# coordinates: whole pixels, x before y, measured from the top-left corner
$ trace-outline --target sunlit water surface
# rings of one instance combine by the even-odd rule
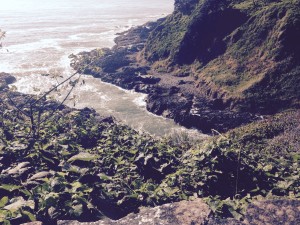
[[[63,1],[57,0],[0,0],[0,29],[7,31],[6,37],[3,42],[4,47],[0,51],[0,71],[11,73],[17,77],[16,88],[23,93],[35,94],[39,91],[45,91],[57,81],[49,76],[44,76],[40,74],[62,75],[66,77],[73,73],[68,56],[72,53],[77,53],[81,51],[87,51],[95,48],[110,47],[114,44],[113,40],[118,32],[124,31],[134,26],[140,25],[148,21],[152,21],[167,15],[173,10],[173,0],[67,0]],[[168,135],[172,133],[186,132],[193,135],[198,135],[195,130],[188,130],[179,126],[172,121],[147,112],[144,100],[145,94],[124,90],[89,76],[82,76],[85,81],[85,85],[78,85],[71,95],[68,104],[78,108],[91,107],[103,115],[112,115],[118,120],[136,129],[142,130],[158,136]]]

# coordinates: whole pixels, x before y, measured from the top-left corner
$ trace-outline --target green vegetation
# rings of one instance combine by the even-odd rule
[[[98,219],[103,215],[118,217],[122,216],[136,208],[143,202],[142,195],[149,189],[154,190],[157,182],[162,178],[163,174],[158,171],[163,164],[174,163],[181,150],[139,134],[126,126],[117,125],[109,119],[101,119],[94,111],[86,109],[81,111],[75,111],[62,107],[56,111],[54,117],[46,123],[33,147],[29,138],[30,132],[27,128],[30,123],[28,119],[20,117],[20,113],[8,103],[2,101],[1,134],[0,188],[1,204],[1,221],[9,221],[13,224],[37,219],[50,223],[57,219]],[[15,95],[14,102],[25,102],[27,97]],[[50,107],[57,107],[54,102],[43,102]]]
[[[179,44],[184,35],[187,30],[187,24],[189,19],[188,16],[183,15],[176,13],[171,15],[160,25],[154,30],[148,39],[146,45],[144,52],[144,56],[148,61],[153,62],[157,61],[160,59],[164,59],[171,55],[174,55],[176,50],[180,48]],[[155,39],[155,41],[152,40]]]
[[[114,122],[112,118],[103,118],[90,109],[74,110],[52,101],[46,100],[47,94],[40,98],[14,93],[7,97],[4,83],[1,87],[0,98],[0,224],[18,224],[29,221],[39,220],[47,224],[53,224],[60,219],[74,219],[82,221],[97,220],[105,216],[116,219],[136,210],[141,206],[154,206],[166,203],[199,197],[205,199],[217,217],[232,217],[242,219],[248,203],[257,199],[300,198],[300,113],[297,109],[282,112],[253,123],[207,139],[198,143],[190,142],[185,138],[176,137],[176,140],[166,138],[156,139],[146,134],[139,133],[126,126]],[[295,1],[273,1],[235,0],[229,1],[201,0],[193,7],[184,6],[192,11],[182,12],[180,8],[160,23],[150,36],[143,51],[143,56],[162,72],[181,69],[187,75],[190,71],[198,79],[200,92],[202,84],[208,86],[205,91],[207,95],[214,93],[232,100],[231,109],[245,111],[274,113],[278,111],[299,106],[299,28],[299,3]],[[114,72],[131,62],[129,58],[124,57],[126,49],[113,56],[114,64],[110,60],[99,56],[110,56],[111,49],[93,50],[89,56],[82,55],[83,60],[87,60],[87,67],[75,68],[81,71],[99,72],[105,68],[107,73]],[[89,65],[97,59],[100,66]],[[23,105],[28,102],[29,108]]]
[[[299,27],[300,23],[300,7],[298,1],[279,1],[267,0],[263,1],[245,0],[235,0],[225,1],[209,0],[190,3],[185,4],[194,4],[193,10],[187,14],[179,8],[154,30],[147,41],[144,51],[144,57],[156,67],[158,72],[175,71],[180,69],[184,72],[190,67],[190,75],[195,76],[200,84],[204,84],[204,88],[199,84],[199,91],[206,95],[207,85],[211,91],[208,93],[219,93],[219,96],[227,96],[222,99],[226,103],[230,98],[232,109],[257,113],[274,113],[292,107],[299,107],[300,94],[299,90],[300,80],[299,71],[300,51],[298,41],[300,37]],[[208,94],[208,98],[213,97]]]
[[[153,206],[169,202],[192,198],[196,196],[204,198],[218,216],[241,218],[247,203],[255,199],[283,197],[288,198],[299,198],[299,120],[299,112],[288,112],[269,119],[234,130],[226,134],[213,137],[206,141],[193,145],[186,141],[173,144],[171,139],[156,140],[147,135],[138,133],[126,126],[116,124],[109,118],[102,118],[91,109],[74,110],[61,106],[40,130],[40,135],[33,145],[30,137],[30,120],[22,115],[8,100],[1,102],[0,153],[0,222],[7,224],[18,224],[22,222],[39,220],[52,225],[57,219],[97,220],[104,216],[119,218],[135,210],[140,206]],[[14,93],[13,101],[19,104],[31,97]],[[43,104],[49,108],[55,108],[59,103],[43,101]],[[281,140],[286,140],[287,144]]]

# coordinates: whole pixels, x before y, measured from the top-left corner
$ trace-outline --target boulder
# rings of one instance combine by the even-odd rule
[[[131,214],[119,220],[115,221],[108,219],[96,222],[86,223],[82,223],[75,221],[58,221],[58,225],[201,225],[206,223],[209,215],[211,211],[207,205],[201,199],[197,199],[193,201],[183,201],[176,203],[167,204],[153,208],[142,208],[138,214]]]

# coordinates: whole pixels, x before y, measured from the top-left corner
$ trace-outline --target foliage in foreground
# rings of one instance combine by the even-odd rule
[[[102,118],[91,109],[74,110],[61,106],[43,127],[37,140],[31,140],[29,127],[26,120],[8,101],[1,102],[0,129],[0,223],[13,224],[36,220],[52,224],[58,219],[97,220],[104,216],[119,218],[141,206],[153,206],[165,203],[190,198],[195,196],[204,198],[216,214],[223,217],[233,216],[241,219],[246,204],[256,198],[282,196],[299,199],[299,112],[288,112],[268,120],[237,129],[227,134],[214,137],[204,143],[192,147],[185,143],[173,145],[171,140],[156,140],[144,134],[140,134],[126,126],[116,124],[111,118]],[[23,102],[28,96],[15,94],[15,102]],[[50,109],[58,105],[53,102],[43,102]]]

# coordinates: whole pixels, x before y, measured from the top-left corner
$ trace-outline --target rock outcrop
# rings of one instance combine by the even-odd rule
[[[200,198],[193,201],[182,201],[177,203],[167,204],[153,208],[142,208],[139,213],[133,213],[117,221],[106,219],[96,222],[61,221],[58,221],[58,225],[244,225],[261,224],[284,225],[282,224],[296,225],[300,224],[300,201],[296,200],[278,200],[258,201],[249,205],[245,217],[244,221],[240,221],[233,219],[216,219],[211,216],[211,211],[208,206]],[[22,224],[24,225],[43,225],[39,222],[34,222],[32,223]]]
[[[2,73],[4,72],[0,73],[0,91],[7,87],[7,85],[14,83],[16,80],[16,78],[11,75],[7,73]]]
[[[207,205],[200,199],[193,201],[184,201],[176,203],[167,204],[153,208],[142,208],[139,213],[135,214],[131,214],[121,219],[116,221],[110,220],[105,220],[97,222],[91,223],[80,223],[76,221],[59,221],[57,225],[121,225],[191,225],[189,224],[199,225],[204,224],[208,219],[209,215],[211,211]]]

